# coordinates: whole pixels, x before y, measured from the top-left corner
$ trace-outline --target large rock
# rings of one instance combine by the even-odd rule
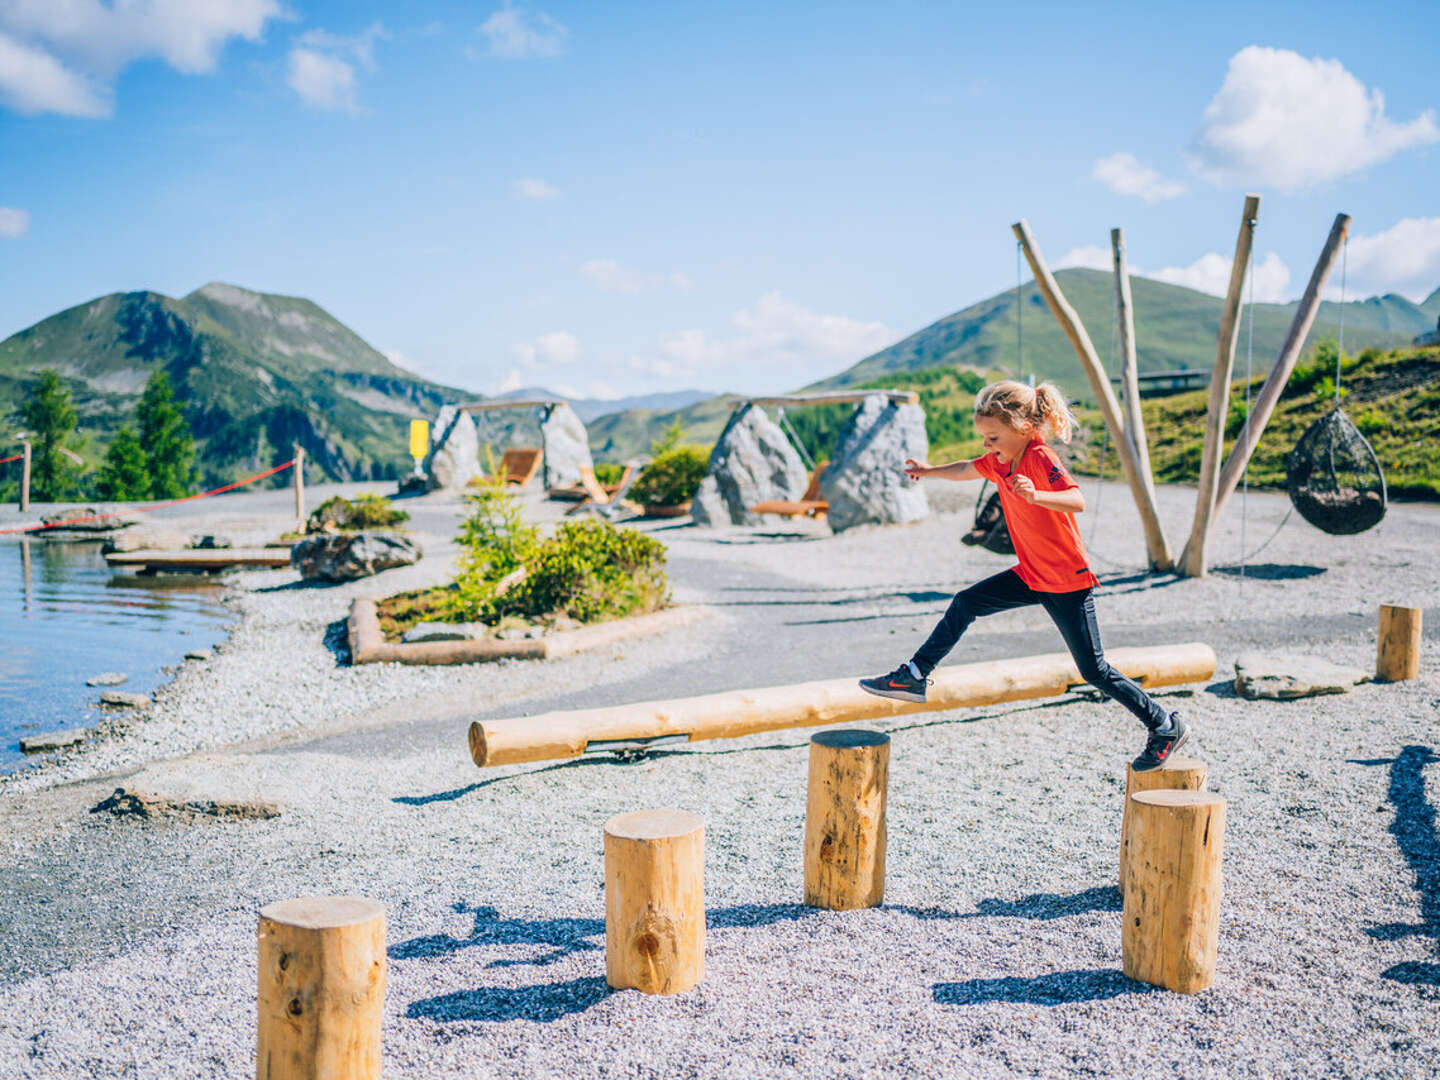
[[[315,534],[299,541],[291,549],[291,565],[298,569],[304,579],[332,582],[349,581],[368,576],[390,568],[413,564],[423,555],[422,547],[412,538],[400,534],[379,532],[357,532],[336,534]]]
[[[1237,695],[1249,699],[1275,699],[1282,700],[1347,692],[1350,687],[1370,680],[1370,673],[1359,669],[1345,667],[1312,657],[1293,655],[1271,655],[1252,652],[1240,655],[1236,661],[1234,687]]]
[[[275,766],[254,756],[228,755],[198,755],[153,764],[124,780],[111,796],[92,808],[91,812],[148,818],[176,818],[182,821],[209,817],[250,820],[274,818],[283,812],[283,804],[273,797],[275,778],[267,775]]]
[[[583,422],[569,405],[561,403],[554,406],[541,423],[543,452],[544,487],[549,488],[570,486],[581,483],[581,466],[593,468],[593,461],[588,443],[588,433]]]
[[[423,465],[431,490],[464,491],[472,479],[480,475],[478,438],[474,422],[470,415],[452,405],[444,405],[440,410],[432,427],[432,447]]]
[[[116,553],[140,551],[176,551],[189,549],[192,545],[191,536],[186,533],[156,525],[139,525],[111,535],[102,544],[102,553]]]
[[[930,509],[923,489],[905,476],[902,470],[906,458],[924,461],[928,453],[924,409],[918,404],[894,404],[881,395],[871,395],[860,404],[840,432],[830,465],[820,478],[821,495],[829,504],[828,521],[836,533],[858,525],[914,522],[928,515]]]
[[[758,524],[762,519],[748,509],[761,501],[779,500],[792,501],[802,498],[809,483],[807,470],[795,449],[783,432],[758,405],[747,405],[734,413],[712,451],[707,474],[692,501],[691,513],[694,521],[703,525]]]

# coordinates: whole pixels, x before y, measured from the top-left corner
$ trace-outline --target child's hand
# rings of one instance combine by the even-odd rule
[[[932,471],[932,467],[926,462],[922,462],[911,459],[906,459],[904,463],[903,470],[908,477],[912,480],[918,480],[923,476]]]
[[[1010,479],[1011,490],[1020,498],[1028,503],[1034,504],[1036,497],[1036,491],[1033,481],[1026,475],[1017,475]]]

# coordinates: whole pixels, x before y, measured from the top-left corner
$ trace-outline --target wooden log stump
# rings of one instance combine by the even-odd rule
[[[1379,625],[1377,641],[1377,655],[1376,678],[1382,681],[1403,681],[1418,677],[1422,632],[1423,610],[1419,608],[1382,604],[1379,608]]]
[[[258,1026],[256,1075],[261,1080],[377,1080],[381,1075],[381,1027],[386,977],[384,906],[374,900],[350,895],[290,899],[262,907],[258,921]]]
[[[815,907],[844,910],[878,906],[883,902],[886,846],[886,802],[890,740],[887,734],[870,730],[844,729],[820,732],[810,739],[804,862],[804,903]]]
[[[1213,793],[1177,790],[1142,791],[1131,797],[1131,841],[1124,892],[1122,942],[1123,966],[1125,976],[1183,993],[1197,993],[1211,985],[1215,972],[1222,884],[1222,859],[1226,801]]]
[[[605,826],[604,839],[606,903],[606,983],[617,989],[633,988],[651,994],[676,994],[694,987],[703,978],[705,935],[704,873],[704,826],[700,816],[683,810],[660,809],[615,815]]]
[[[1139,791],[1168,790],[1205,791],[1207,779],[1207,766],[1200,759],[1184,757],[1170,760],[1158,769],[1138,773],[1128,764],[1126,768],[1126,786],[1123,809],[1120,848],[1119,887],[1122,893],[1125,887],[1126,861],[1130,842],[1131,796]]]

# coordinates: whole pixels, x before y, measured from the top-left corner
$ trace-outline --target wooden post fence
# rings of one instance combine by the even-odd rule
[[[1227,457],[1216,490],[1211,523],[1219,519],[1226,503],[1235,490],[1295,364],[1318,312],[1324,286],[1341,250],[1351,222],[1350,215],[1339,213],[1335,218],[1329,235],[1315,266],[1279,354],[1257,397],[1253,400],[1250,412]]]
[[[1084,369],[1120,458],[1143,525],[1149,564],[1154,571],[1170,570],[1173,564],[1159,519],[1152,492],[1146,488],[1133,447],[1125,433],[1118,404],[1090,338],[1077,314],[1065,298],[1039,251],[1026,221],[1022,219],[1012,226],[1047,304],[1074,348]]]
[[[30,440],[26,439],[22,443],[22,466],[19,509],[23,513],[29,511],[31,468],[31,459],[32,453]]]
[[[1376,678],[1383,681],[1403,681],[1418,677],[1422,635],[1423,608],[1383,604],[1379,608],[1379,623],[1377,639],[1377,657]]]
[[[300,528],[303,529],[306,520],[304,482],[304,470],[305,450],[298,444],[294,444],[293,483],[294,487],[295,513]]]
[[[1138,471],[1152,501],[1154,497],[1153,479],[1138,387],[1138,373],[1131,289],[1123,228],[1111,229],[1111,235],[1119,346],[1122,361],[1121,382],[1126,426],[1136,458]]]
[[[1245,198],[1217,340],[1217,353],[1210,384],[1206,424],[1195,509],[1191,532],[1180,559],[1182,574],[1193,577],[1204,577],[1207,571],[1206,543],[1217,494],[1235,351],[1240,329],[1239,310],[1257,222],[1260,195],[1248,194]]]
[[[606,979],[609,986],[619,989],[633,988],[651,994],[676,994],[692,988],[703,978],[705,938],[704,865],[704,826],[700,816],[683,810],[647,810],[617,815],[607,822],[604,832],[606,919]]]

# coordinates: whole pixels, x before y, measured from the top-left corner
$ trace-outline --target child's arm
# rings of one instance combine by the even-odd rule
[[[926,477],[956,481],[966,481],[980,478],[982,474],[974,467],[975,462],[971,460],[956,461],[945,465],[935,466],[912,459],[905,459],[904,472],[914,481]]]
[[[1085,500],[1082,492],[1077,486],[1053,491],[1038,490],[1030,478],[1022,474],[1017,474],[1009,480],[1012,491],[1023,500],[1031,504],[1057,512],[1075,514],[1083,512],[1085,508]]]

